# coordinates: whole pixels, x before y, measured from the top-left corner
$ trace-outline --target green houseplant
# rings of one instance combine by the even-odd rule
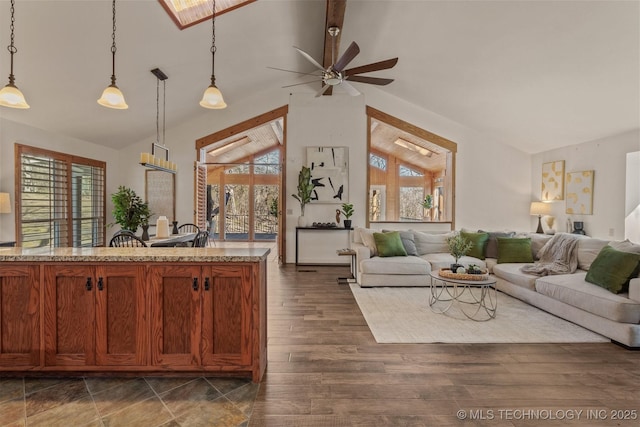
[[[351,228],[351,221],[350,219],[354,212],[353,204],[349,203],[343,203],[341,213],[345,216],[345,220],[343,220],[344,226],[346,228]]]
[[[433,197],[431,194],[427,194],[422,204],[423,208],[427,211],[427,214],[428,220],[431,220],[431,210],[433,207]]]
[[[308,167],[302,166],[298,177],[297,194],[291,194],[300,203],[301,211],[301,217],[299,220],[299,226],[304,226],[304,222],[305,208],[306,204],[310,203],[313,190],[315,187],[311,180],[311,169]]]
[[[151,214],[148,203],[143,201],[135,192],[133,189],[122,186],[119,186],[117,192],[111,196],[114,207],[112,213],[114,217],[115,223],[120,225],[123,230],[128,230],[135,233],[140,225],[147,225]]]
[[[448,238],[447,241],[450,253],[455,259],[455,263],[451,265],[451,271],[455,273],[458,268],[463,266],[458,262],[461,257],[467,254],[470,249],[472,248],[473,244],[460,234],[456,234],[453,236]]]

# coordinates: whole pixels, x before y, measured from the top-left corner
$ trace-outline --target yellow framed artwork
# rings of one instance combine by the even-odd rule
[[[564,167],[565,163],[562,159],[561,161],[555,161],[542,164],[542,179],[541,200],[544,201],[564,200]]]
[[[594,174],[593,170],[586,171],[570,172],[566,174],[566,214],[576,214],[593,215],[593,194]]]

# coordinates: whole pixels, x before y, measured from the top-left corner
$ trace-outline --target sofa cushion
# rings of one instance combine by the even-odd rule
[[[461,231],[460,234],[463,237],[468,241],[472,243],[472,247],[467,253],[468,256],[483,260],[485,257],[485,250],[489,235],[486,233],[472,233]]]
[[[377,248],[375,242],[375,240],[373,236],[374,230],[363,228],[359,228],[362,244],[369,248],[371,257],[377,256]]]
[[[533,262],[533,257],[531,247],[531,238],[504,238],[500,237],[497,238],[498,244],[498,263],[528,263]]]
[[[585,280],[617,294],[628,290],[628,283],[631,278],[637,274],[636,270],[640,261],[639,255],[634,253],[619,251],[608,245],[603,247],[596,258],[592,263]]]
[[[431,270],[429,263],[418,257],[411,257],[406,256],[402,257],[376,257],[364,260],[360,264],[361,272],[368,274],[409,275],[419,275],[421,274],[428,275]]]
[[[414,239],[417,251],[420,256],[431,253],[449,253],[449,248],[447,239],[455,234],[454,232],[434,234],[427,233],[411,230],[414,235]]]
[[[518,286],[534,291],[535,289],[535,283],[539,276],[524,273],[521,271],[521,267],[529,264],[523,263],[504,263],[500,264],[494,264],[492,270],[494,275]]]
[[[420,257],[429,262],[431,266],[431,271],[437,271],[444,268],[450,268],[451,264],[453,264],[455,260],[453,256],[448,253],[433,253],[429,254],[426,254]],[[486,268],[486,264],[484,261],[477,258],[466,256],[462,256],[458,261],[458,263],[467,267],[472,264],[476,265],[483,269]]]
[[[363,244],[363,241],[361,235],[361,231],[362,227],[355,227],[353,234],[352,232],[352,237],[353,243],[356,243]]]
[[[633,253],[640,254],[640,245],[634,243],[627,239],[623,241],[612,241],[608,243],[608,245],[619,251],[628,252]]]
[[[532,253],[534,260],[539,260],[538,254],[541,248],[554,236],[540,233],[531,233],[527,236],[531,238],[531,247]]]
[[[603,288],[585,281],[587,272],[579,271],[573,274],[550,276],[545,276],[537,279],[535,286],[537,292],[569,305],[617,322],[636,324],[640,322],[640,302],[634,301],[628,298],[623,294],[614,294]]]
[[[418,256],[417,248],[416,247],[413,232],[409,231],[399,231],[400,237],[405,250],[408,256]],[[393,230],[383,230],[384,234]]]
[[[577,248],[578,252],[578,268],[587,271],[590,269],[591,264],[595,259],[602,248],[608,244],[608,241],[589,237],[587,236],[579,236]]]
[[[496,232],[486,231],[489,236],[485,248],[485,258],[498,258],[497,237],[515,237],[515,231]],[[478,232],[486,232],[482,230],[478,230]]]
[[[400,233],[396,231],[384,233],[372,233],[375,241],[378,254],[381,257],[385,257],[408,256],[405,250],[400,237]]]

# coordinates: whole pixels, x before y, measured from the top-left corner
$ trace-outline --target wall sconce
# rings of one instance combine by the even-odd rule
[[[544,215],[548,215],[551,211],[551,206],[549,203],[541,202],[532,202],[530,208],[530,215],[538,215],[538,226],[536,232],[540,234],[544,233],[541,222],[541,217]]]

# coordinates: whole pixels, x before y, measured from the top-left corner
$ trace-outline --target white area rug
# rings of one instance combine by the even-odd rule
[[[401,288],[389,287],[361,288],[356,284],[351,284],[351,289],[372,333],[377,343],[564,343],[587,342],[610,342],[607,338],[545,312],[498,291],[498,302],[496,318],[482,322],[468,320],[455,305],[445,314],[434,313],[428,305],[429,288]]]

